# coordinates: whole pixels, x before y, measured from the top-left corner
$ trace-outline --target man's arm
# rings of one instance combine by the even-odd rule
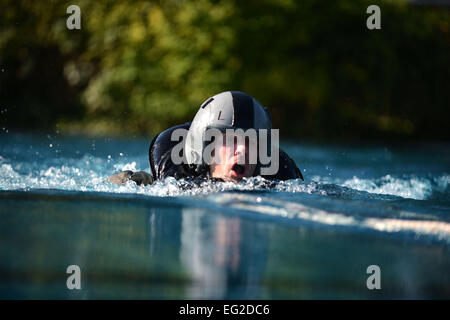
[[[142,185],[146,186],[153,183],[155,181],[154,180],[153,176],[149,174],[144,171],[132,172],[134,171],[127,170],[114,175],[109,177],[108,179],[111,183],[118,184],[123,184],[127,182],[128,180],[132,180],[136,182],[137,185]]]

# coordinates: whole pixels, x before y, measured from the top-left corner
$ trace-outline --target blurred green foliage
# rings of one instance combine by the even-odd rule
[[[210,96],[226,90],[241,90],[254,96],[272,111],[274,128],[282,128],[282,137],[308,138],[450,138],[448,127],[450,92],[450,13],[448,7],[417,6],[404,1],[375,1],[251,0],[247,1],[177,0],[155,1],[128,0],[116,1],[63,1],[3,0],[0,5],[0,93],[1,125],[12,128],[41,129],[59,128],[63,130],[102,133],[130,133],[153,134],[179,122],[190,121],[201,103]],[[382,30],[366,29],[367,8],[371,4],[379,4],[382,14]],[[81,9],[81,30],[67,30],[66,25],[66,7],[76,3]]]

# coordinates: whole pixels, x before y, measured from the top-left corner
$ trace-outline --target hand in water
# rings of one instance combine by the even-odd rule
[[[154,180],[152,175],[149,174],[143,171],[141,171],[133,173],[132,171],[128,170],[127,170],[114,175],[109,177],[108,179],[111,183],[118,184],[123,184],[127,182],[128,180],[132,180],[136,182],[137,185],[143,185],[145,186],[149,184],[152,184]]]
[[[136,182],[137,185],[142,185],[147,186],[148,184],[152,184],[154,181],[153,176],[149,174],[144,171],[138,171],[140,172],[136,172],[131,175],[130,179]]]

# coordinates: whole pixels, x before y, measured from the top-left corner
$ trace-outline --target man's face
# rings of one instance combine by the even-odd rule
[[[250,164],[249,161],[250,157],[249,156],[250,149],[248,140],[246,138],[246,142],[240,140],[235,137],[232,137],[228,139],[232,143],[226,143],[227,139],[225,134],[223,134],[222,138],[215,142],[216,146],[215,150],[219,153],[218,155],[219,162],[210,164],[210,171],[211,177],[221,179],[225,181],[239,181],[246,177],[251,177],[256,169],[256,164]]]

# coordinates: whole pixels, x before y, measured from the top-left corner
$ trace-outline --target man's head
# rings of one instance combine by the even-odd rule
[[[221,130],[224,133],[226,129],[241,130],[255,129],[255,131],[262,129],[271,130],[271,120],[267,110],[256,100],[246,93],[235,91],[227,91],[216,95],[206,100],[201,106],[193,120],[186,138],[185,147],[186,160],[190,164],[205,165],[204,151],[211,140],[206,137],[208,130],[213,129]],[[219,178],[228,181],[238,181],[245,177],[249,177],[254,174],[257,163],[248,160],[258,158],[243,140],[238,139],[237,143],[233,144],[225,143],[227,135],[222,135],[222,138],[215,140],[215,145],[220,161],[216,161],[209,166],[209,170],[212,177]],[[240,158],[242,163],[237,163]]]
[[[211,177],[220,179],[226,181],[239,181],[243,178],[251,177],[254,173],[257,165],[255,162],[250,161],[250,153],[256,151],[251,147],[249,139],[238,139],[238,137],[224,133],[220,137],[217,141],[214,141],[214,152],[219,153],[212,156],[217,156],[217,161],[212,162],[209,167]]]

